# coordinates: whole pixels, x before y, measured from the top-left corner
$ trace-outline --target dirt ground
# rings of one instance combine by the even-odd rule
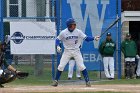
[[[32,93],[36,92],[35,93],[39,92],[43,93],[44,91],[44,93],[51,92],[89,92],[93,91],[91,92],[102,91],[106,91],[121,92],[125,92],[136,93],[140,93],[140,85],[93,85],[90,87],[85,87],[85,85],[59,85],[58,87],[48,86],[7,86],[4,88],[0,88],[0,93],[27,93],[32,92]]]

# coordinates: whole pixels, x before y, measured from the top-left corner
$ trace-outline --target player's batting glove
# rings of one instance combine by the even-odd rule
[[[57,52],[60,53],[62,52],[62,50],[60,46],[57,46]]]
[[[100,38],[100,36],[96,36],[95,35],[94,40],[98,41]]]

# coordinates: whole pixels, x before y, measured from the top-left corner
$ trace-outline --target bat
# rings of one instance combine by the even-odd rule
[[[121,19],[119,18],[118,18],[111,24],[110,25],[105,31],[104,30],[102,34],[101,32],[100,38],[102,36],[111,28]]]

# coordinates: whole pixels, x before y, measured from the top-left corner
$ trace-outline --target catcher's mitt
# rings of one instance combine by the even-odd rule
[[[24,78],[28,77],[29,73],[25,72],[20,72],[16,73],[18,79],[24,79]]]

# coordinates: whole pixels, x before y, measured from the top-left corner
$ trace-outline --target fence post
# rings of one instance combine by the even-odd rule
[[[3,25],[3,11],[4,13],[3,8],[3,0],[1,0],[0,3],[0,40],[3,41],[4,40],[4,36]]]
[[[121,72],[122,74],[121,69],[121,47],[120,49],[121,45],[121,20],[119,20],[118,25],[118,79],[121,79]],[[121,18],[121,0],[118,0],[118,17]]]
[[[56,0],[56,20],[57,32],[57,36],[59,34],[60,28],[60,0]],[[61,54],[57,53],[57,66],[58,66],[60,59],[60,55]]]

